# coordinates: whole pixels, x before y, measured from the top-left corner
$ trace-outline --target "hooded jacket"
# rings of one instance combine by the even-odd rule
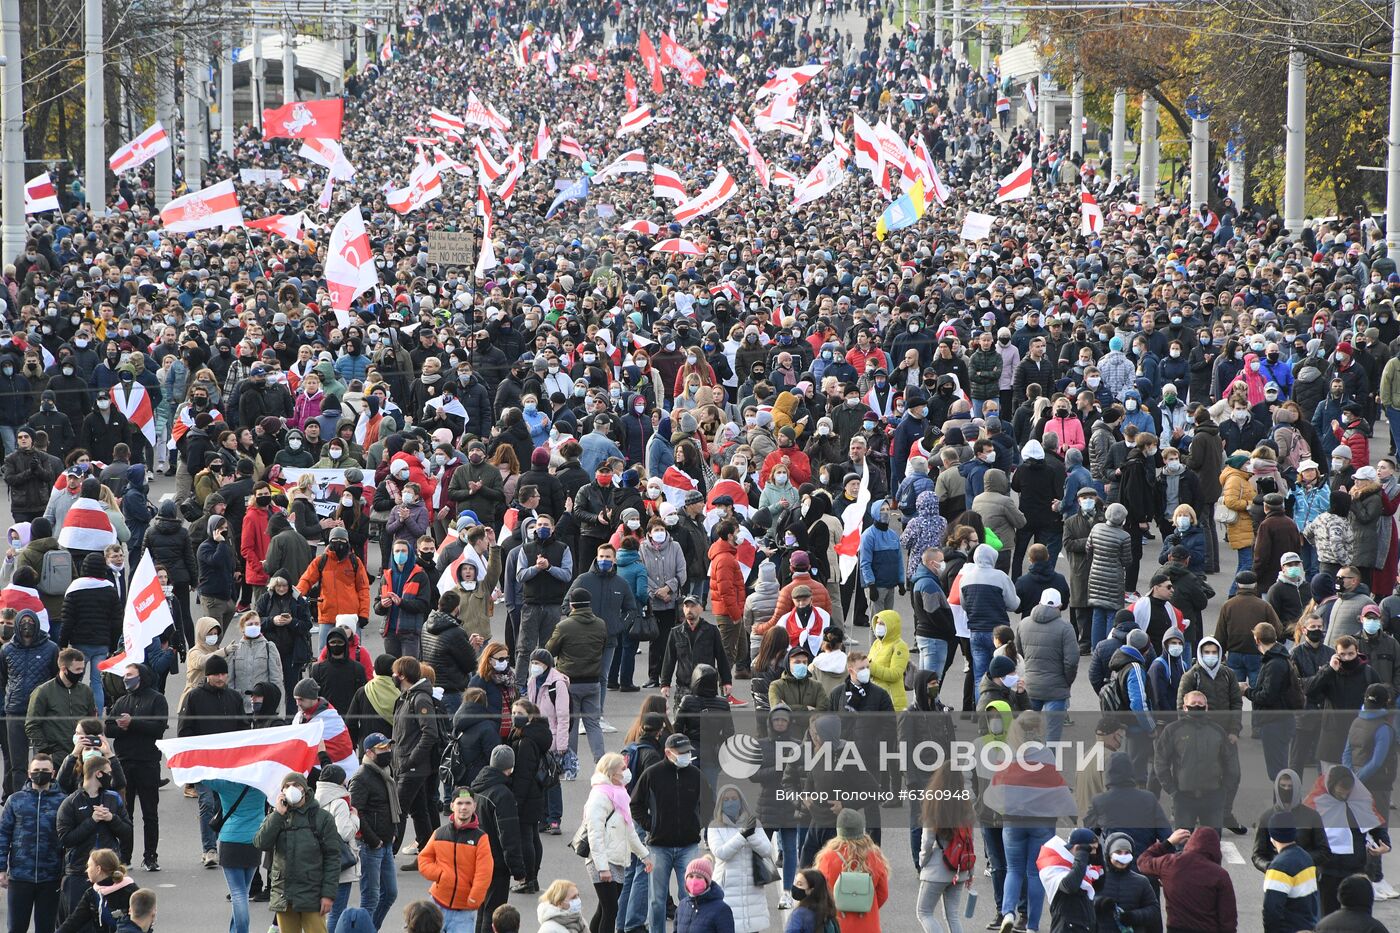
[[[723,538],[713,542],[709,549],[710,568],[709,572],[711,609],[714,614],[736,620],[742,618],[746,595],[744,574],[738,562],[735,546]]]
[[[1059,528],[1062,516],[1052,508],[1052,502],[1063,498],[1065,482],[1065,471],[1062,464],[1048,462],[1040,442],[1030,440],[1022,450],[1023,463],[1012,475],[1011,488],[1019,493],[1019,503],[1026,520],[1025,527],[1031,529]],[[1077,418],[1069,419],[1078,424]],[[1066,449],[1062,443],[1061,450]]]
[[[881,510],[885,507],[885,501],[881,499],[872,503],[868,513],[873,522],[860,533],[859,560],[862,585],[886,589],[906,585],[905,570],[899,535],[887,524],[882,528],[879,522]]]
[[[465,768],[464,773],[454,776],[456,784],[470,786],[481,769],[488,764],[491,751],[501,743],[499,711],[489,711],[485,704],[464,701],[452,718],[453,736],[457,742]]]
[[[1018,609],[1020,602],[1010,578],[995,567],[997,552],[989,545],[979,544],[974,552],[972,566],[964,565],[957,582],[955,597],[950,597],[950,602],[962,605],[967,615],[969,629],[973,632],[991,632],[999,625],[1010,625],[1009,612]]]
[[[273,855],[269,878],[270,898],[269,906],[276,912],[318,912],[322,898],[334,899],[339,884],[340,866],[340,838],[334,817],[316,801],[302,777],[299,781],[305,795],[300,807],[289,807],[286,814],[271,810],[254,836],[254,847]]]
[[[1206,636],[1197,644],[1196,661],[1185,673],[1178,688],[1176,704],[1178,709],[1183,707],[1186,694],[1197,690],[1207,697],[1209,714],[1212,719],[1225,725],[1230,733],[1238,735],[1241,730],[1240,716],[1243,706],[1242,696],[1234,674],[1225,664],[1225,653],[1218,639]],[[1220,662],[1212,669],[1201,663],[1201,653],[1206,645],[1212,645],[1220,651]],[[1220,714],[1227,712],[1235,714],[1227,717]]]
[[[469,636],[456,618],[445,612],[433,610],[428,616],[420,637],[422,660],[432,666],[436,676],[435,683],[446,692],[461,693],[477,666],[477,654],[470,642]]]
[[[1079,654],[1078,637],[1074,627],[1052,606],[1036,605],[1029,617],[1016,625],[1015,640],[1018,654],[1023,660],[1027,691],[1035,701],[1068,700],[1078,670]]]
[[[168,704],[166,698],[156,687],[156,676],[149,666],[143,663],[135,666],[140,678],[139,687],[126,693],[110,706],[104,728],[105,735],[112,740],[113,751],[124,763],[135,762],[160,763],[161,753],[154,743],[163,737],[168,728]],[[132,718],[126,728],[121,728],[117,720],[124,714],[129,714]]]
[[[57,673],[58,646],[40,627],[37,615],[21,615],[17,620],[14,639],[0,648],[0,688],[4,697],[4,712],[6,716],[24,718],[31,694]]]
[[[1238,919],[1234,890],[1228,873],[1221,865],[1221,852],[1218,832],[1214,828],[1198,827],[1179,853],[1165,841],[1156,842],[1138,857],[1138,868],[1144,875],[1159,877],[1166,897],[1168,927],[1205,933],[1235,933]]]
[[[513,779],[524,767],[524,763],[517,762],[517,767],[511,776],[489,765],[480,769],[470,785],[477,800],[477,820],[488,841],[492,864],[507,869],[512,877],[523,878],[528,874],[522,847],[520,810],[524,802],[519,801],[512,787]],[[446,829],[453,828],[450,822]]]
[[[228,688],[236,694],[242,695],[259,683],[266,682],[277,684],[284,684],[282,660],[276,645],[261,635],[255,639],[250,639],[235,631],[234,636],[226,646],[224,654],[229,666]]]
[[[1003,543],[1014,542],[1016,532],[1027,525],[1027,518],[1009,496],[1010,485],[1005,471],[995,468],[986,471],[983,480],[983,489],[972,500],[970,508],[981,515],[985,524]]]
[[[1124,833],[1132,840],[1134,853],[1140,853],[1156,842],[1166,840],[1172,832],[1172,826],[1156,795],[1138,785],[1130,756],[1124,751],[1110,753],[1104,772],[1105,790],[1094,796],[1084,818],[1084,825],[1105,837],[1115,833]]]
[[[299,581],[316,555],[316,547],[294,528],[285,513],[278,512],[273,514],[268,523],[269,544],[263,563],[264,569],[269,578],[280,575],[293,584]]]
[[[1061,606],[1069,606],[1070,591],[1068,582],[1064,576],[1058,572],[1049,560],[1032,562],[1015,582],[1015,587],[1020,603],[1020,610],[1024,617],[1030,615],[1038,605],[1041,597],[1046,590],[1053,590],[1060,594]]]
[[[909,647],[902,637],[902,622],[900,614],[893,610],[883,610],[875,615],[874,624],[887,626],[885,636],[874,638],[868,651],[873,683],[888,693],[894,709],[904,709],[908,702],[904,686],[905,674],[909,664]]]
[[[1315,864],[1319,864],[1327,849],[1326,837],[1317,811],[1305,803],[1307,787],[1295,771],[1285,768],[1276,775],[1273,784],[1273,805],[1262,812],[1256,825],[1251,862],[1259,872],[1266,872],[1275,854],[1268,830],[1270,819],[1277,813],[1285,812],[1291,815],[1297,828],[1297,843],[1307,851]],[[1283,788],[1285,779],[1291,781],[1291,787],[1287,792]]]

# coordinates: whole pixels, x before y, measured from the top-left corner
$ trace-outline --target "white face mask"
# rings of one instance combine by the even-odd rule
[[[500,672],[507,670],[509,665],[508,659],[498,659],[492,661],[492,666],[495,671]]]
[[[651,538],[655,543],[660,544],[665,543],[668,534],[662,530],[656,530],[651,533]]]
[[[869,668],[859,670],[856,674],[856,679],[859,684],[868,684],[871,678],[871,672]]]
[[[288,447],[292,450],[299,450],[302,445],[302,441],[297,438],[290,438],[288,441]]]
[[[283,796],[287,804],[291,806],[296,806],[303,800],[303,792],[301,788],[295,785],[291,785],[284,788],[283,792]]]
[[[876,638],[883,638],[887,632],[887,626],[883,624],[878,624],[873,627],[874,634]]]
[[[345,508],[351,508],[354,504],[354,500],[352,496],[347,495],[341,497],[340,502],[341,506]]]
[[[1014,689],[1020,681],[1019,675],[1012,673],[1013,674],[1008,674],[1003,677],[1003,684],[1009,689]]]
[[[630,784],[633,776],[631,769],[624,767],[621,777],[623,786]]]
[[[675,759],[676,766],[683,769],[689,767],[693,760],[693,755],[689,753],[685,753],[683,754],[679,754]]]
[[[1121,852],[1114,852],[1110,857],[1114,864],[1124,866],[1131,864],[1133,857],[1131,853]]]
[[[215,634],[205,635],[204,642],[209,646],[215,646],[218,642],[218,636]]]
[[[579,898],[574,898],[569,901],[568,906],[570,912],[574,914],[581,914],[582,910],[582,900]]]
[[[542,663],[534,662],[529,665],[529,672],[531,677],[534,678],[541,676],[545,671],[545,667]]]
[[[625,526],[634,531],[639,529],[641,525],[640,519],[628,519]]]
[[[1079,510],[1087,514],[1094,511],[1096,500],[1092,499],[1081,499],[1079,502]]]
[[[1179,643],[1173,643],[1168,645],[1168,653],[1173,657],[1180,657],[1184,651],[1184,646]]]
[[[260,637],[261,633],[261,626],[257,624],[253,624],[245,627],[244,632],[247,639],[256,639]]]

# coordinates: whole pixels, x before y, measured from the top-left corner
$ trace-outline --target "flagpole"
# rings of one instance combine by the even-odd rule
[[[1114,93],[1111,145],[1111,171],[1114,176],[1122,178],[1125,168],[1125,151],[1127,91],[1123,88],[1117,88]]]
[[[1301,51],[1291,50],[1288,57],[1288,67],[1285,166],[1284,225],[1289,235],[1296,237],[1302,232],[1305,216],[1306,119],[1306,58]]]
[[[102,0],[84,0],[84,72],[85,126],[84,187],[87,206],[92,210],[101,211],[106,207],[105,189],[106,185],[105,126],[105,81],[103,71],[103,38],[104,32]]]
[[[3,185],[3,254],[0,264],[13,263],[23,251],[27,237],[24,212],[25,158],[22,63],[19,0],[0,0],[0,28],[3,32],[2,41],[3,62],[0,66],[0,159],[4,168],[0,180]]]
[[[255,18],[251,28],[251,44],[252,50],[250,87],[252,102],[253,125],[261,132],[263,128],[262,112],[266,99],[266,91],[264,69],[264,61],[262,53],[262,30]]]

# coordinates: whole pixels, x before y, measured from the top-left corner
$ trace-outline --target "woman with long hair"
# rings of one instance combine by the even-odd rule
[[[586,867],[598,898],[598,904],[589,925],[590,933],[612,933],[616,928],[618,909],[626,867],[634,857],[641,859],[647,873],[652,870],[650,854],[638,835],[631,813],[627,787],[627,762],[623,754],[609,753],[600,758],[591,779],[591,789],[584,806],[579,836],[587,838],[589,849]]]
[[[817,854],[813,863],[833,889],[840,875],[846,872],[857,872],[869,874],[874,891],[874,896],[870,911],[862,913],[838,911],[837,918],[841,933],[881,933],[880,909],[888,901],[890,872],[889,865],[880,848],[867,833],[865,816],[860,809],[844,808],[837,814],[836,833]]]
[[[512,725],[511,718],[511,706],[519,696],[510,662],[511,656],[504,643],[492,641],[482,649],[477,672],[469,679],[468,687],[475,687],[483,690],[486,696],[486,706],[489,713],[499,718],[499,730],[502,740],[508,740]]]
[[[110,931],[116,929],[118,918],[126,913],[131,896],[138,888],[134,878],[130,877],[117,852],[111,849],[103,848],[93,850],[88,856],[85,873],[89,886],[81,895],[76,905],[58,929],[64,933],[87,933],[91,931]]]
[[[515,755],[515,766],[510,778],[511,789],[517,803],[520,836],[527,876],[511,888],[516,893],[538,893],[538,874],[542,858],[542,849],[539,829],[546,816],[545,790],[538,777],[541,764],[551,753],[555,741],[550,725],[541,714],[540,708],[528,699],[519,698],[511,706],[511,728],[507,740]]]
[[[950,865],[947,856],[953,846],[965,846],[970,852],[973,844],[973,812],[971,802],[964,794],[965,784],[963,775],[945,763],[930,776],[922,811],[922,827],[918,861],[920,883],[916,909],[918,919],[925,933],[962,933],[961,918],[965,883],[970,881],[969,873]]]
[[[798,873],[792,884],[792,896],[797,904],[789,917],[783,933],[826,933],[830,924],[836,922],[837,914],[834,902],[825,876],[815,868],[807,868]]]
[[[508,504],[514,502],[521,473],[520,462],[513,447],[501,445],[489,459],[489,463],[497,467],[502,479],[504,502]]]
[[[770,921],[767,896],[764,885],[755,875],[755,860],[772,860],[776,850],[767,830],[738,787],[731,784],[721,788],[717,794],[713,818],[706,832],[706,845],[715,860],[714,880],[724,890],[724,900],[733,914],[735,933],[758,933],[768,929]]]

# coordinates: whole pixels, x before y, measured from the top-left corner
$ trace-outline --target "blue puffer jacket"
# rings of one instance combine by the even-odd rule
[[[676,909],[677,933],[734,933],[734,921],[731,908],[724,900],[724,893],[719,884],[711,883],[710,887],[703,893],[698,896],[685,896]]]
[[[0,814],[0,873],[8,873],[11,880],[32,883],[58,881],[63,875],[62,852],[56,827],[57,813],[66,796],[54,785],[40,792],[27,781],[24,788],[11,795]]]
[[[648,593],[649,583],[647,569],[641,558],[639,550],[619,549],[617,553],[617,573],[631,587],[634,597],[640,607],[646,607],[648,603]]]
[[[906,583],[905,568],[898,534],[887,526],[883,530],[873,524],[862,531],[859,552],[862,586],[874,585],[884,590]],[[871,505],[869,514],[873,520],[877,520],[885,500],[879,500]]]
[[[12,641],[0,649],[0,674],[4,683],[4,711],[6,715],[24,717],[27,711],[30,695],[44,682],[54,677],[57,671],[58,645],[33,623],[21,622]]]

